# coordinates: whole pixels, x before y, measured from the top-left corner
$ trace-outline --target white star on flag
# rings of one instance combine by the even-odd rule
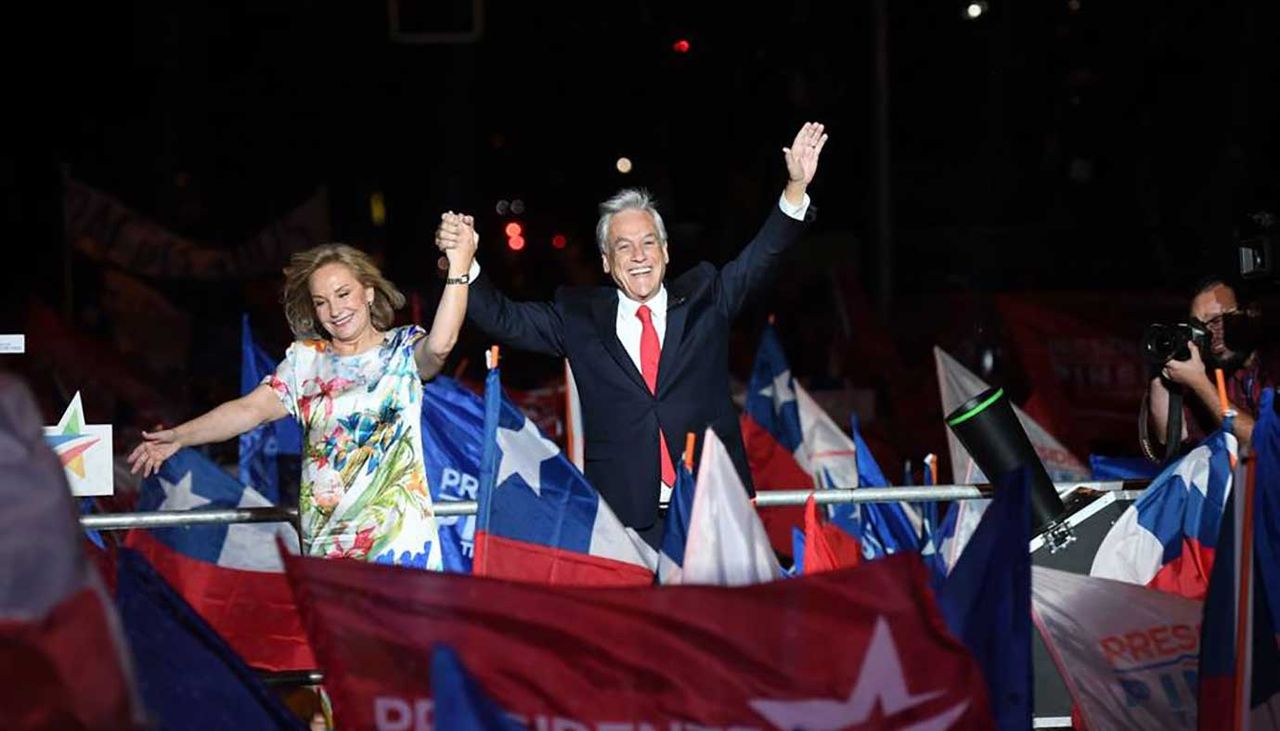
[[[756,699],[748,704],[778,728],[787,731],[836,731],[870,719],[878,706],[886,716],[892,716],[945,695],[945,689],[916,695],[909,694],[897,650],[886,620],[881,616],[877,621],[856,684],[847,700],[811,699],[788,701]],[[909,727],[913,731],[941,731],[950,727],[964,712],[970,703],[966,700],[954,705],[934,716],[914,723]]]
[[[162,511],[177,511],[188,510],[210,504],[211,501],[193,492],[192,485],[192,474],[188,471],[176,484],[168,481],[162,477],[158,478],[166,497],[156,510]]]
[[[286,549],[291,553],[298,553],[298,534],[290,523],[229,524],[217,562],[220,566],[251,571],[282,573],[284,569],[280,553],[276,546],[278,537],[282,540]],[[244,486],[237,507],[242,508],[271,507],[272,503],[250,486]]]
[[[532,420],[526,417],[521,428],[517,430],[507,429],[500,426],[497,430],[497,440],[502,454],[495,486],[500,486],[511,475],[518,474],[536,495],[540,496],[541,483],[540,476],[541,463],[559,454],[559,448],[552,442],[543,437]]]
[[[772,402],[775,413],[780,413],[783,406],[796,400],[795,392],[791,382],[791,375],[789,369],[781,372],[776,376],[771,384],[761,389],[759,393],[769,398]]]

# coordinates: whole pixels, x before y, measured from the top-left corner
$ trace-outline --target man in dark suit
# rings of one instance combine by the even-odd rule
[[[604,272],[612,277],[615,287],[563,287],[546,303],[513,302],[472,266],[467,315],[487,334],[512,347],[567,358],[575,376],[582,407],[586,475],[625,525],[635,528],[653,546],[660,540],[659,500],[669,492],[684,435],[711,426],[724,443],[748,491],[754,493],[729,384],[728,343],[731,322],[749,297],[758,293],[781,264],[785,250],[801,235],[812,213],[806,191],[815,174],[826,137],[822,124],[804,124],[790,148],[782,148],[789,178],[782,196],[757,234],[737,257],[719,269],[704,261],[664,286],[668,246],[664,223],[646,192],[625,189],[601,205],[597,233]],[[446,216],[436,237],[442,251],[471,233],[469,217]]]

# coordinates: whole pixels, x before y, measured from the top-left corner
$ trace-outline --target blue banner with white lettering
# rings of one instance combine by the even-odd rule
[[[433,503],[439,506],[458,501],[476,500],[484,421],[484,406],[481,398],[458,382],[448,377],[439,376],[424,384],[424,399],[422,411],[422,433],[424,460]],[[475,515],[462,516],[437,517],[445,571],[471,573],[474,549]]]

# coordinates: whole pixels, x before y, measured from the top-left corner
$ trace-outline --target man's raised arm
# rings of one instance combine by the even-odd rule
[[[721,283],[720,302],[729,317],[735,316],[747,299],[758,291],[770,278],[782,259],[783,253],[803,232],[805,222],[811,219],[807,189],[816,174],[821,153],[828,138],[822,123],[806,123],[798,132],[791,146],[782,148],[789,178],[777,205],[760,230],[737,257],[723,267],[720,274]]]

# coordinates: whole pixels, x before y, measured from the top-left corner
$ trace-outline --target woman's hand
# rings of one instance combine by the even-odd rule
[[[478,246],[478,236],[474,229],[474,219],[470,216],[455,213],[450,211],[442,215],[441,223],[436,234],[436,245],[445,255],[448,261],[450,276],[460,276],[466,273],[470,268]]]
[[[183,446],[178,439],[174,429],[163,429],[155,432],[142,432],[144,441],[136,447],[127,459],[131,467],[131,473],[136,474],[141,472],[143,479],[156,473],[164,462]]]

